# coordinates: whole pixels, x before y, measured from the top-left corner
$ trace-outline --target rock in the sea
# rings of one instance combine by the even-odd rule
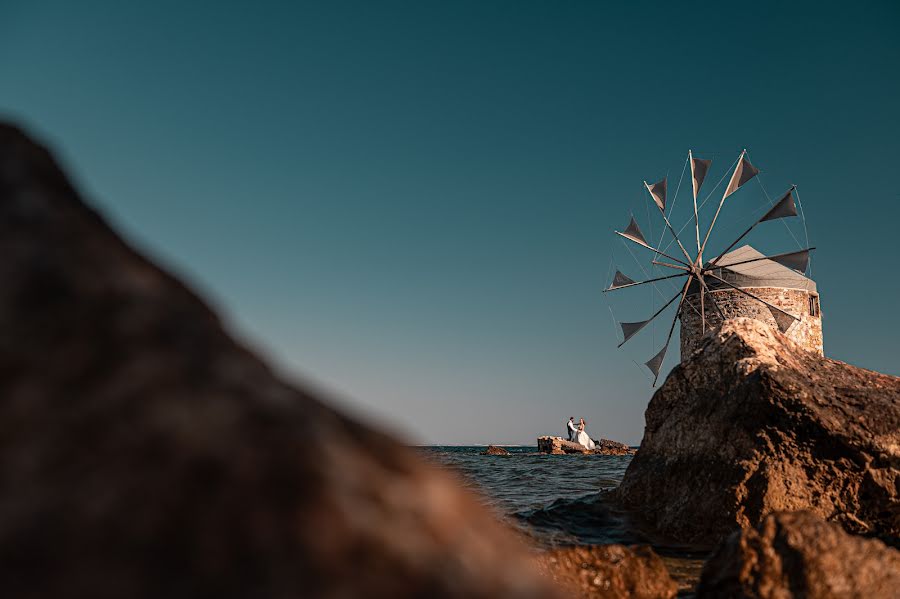
[[[567,596],[572,597],[615,599],[666,599],[675,597],[678,589],[677,584],[670,576],[662,559],[647,546],[600,545],[559,548],[542,554],[538,560],[539,568],[555,581],[562,588],[566,589]]]
[[[747,529],[732,534],[716,551],[705,564],[697,592],[698,599],[726,597],[738,599],[777,599],[802,596],[807,599],[880,598],[897,597],[900,592],[900,553],[875,539],[866,539],[845,533],[838,525],[825,522],[810,512],[779,512],[765,518],[758,529]]]
[[[848,531],[896,538],[900,533],[900,378],[869,371],[810,353],[759,321],[744,318],[731,320],[703,340],[699,350],[674,369],[647,407],[645,435],[638,453],[631,462],[616,495],[623,505],[639,512],[651,529],[680,541],[713,545],[737,528],[756,527],[770,512],[810,509],[822,518],[842,524]]]
[[[596,441],[596,448],[595,453],[606,455],[634,455],[636,450],[623,443],[602,438]]]
[[[490,445],[486,449],[481,455],[491,455],[506,456],[511,455],[509,451],[501,447]]]
[[[569,441],[560,437],[552,436],[542,436],[537,439],[538,452],[557,455],[568,454],[589,454],[612,455],[631,455],[635,453],[635,450],[624,444],[619,442],[602,439],[596,442],[596,449],[590,450],[580,444]]]
[[[128,247],[97,213],[84,204],[47,151],[10,126],[0,125],[0,492],[0,572],[4,597],[180,598],[193,597],[545,597],[551,592],[532,568],[532,557],[455,478],[426,466],[411,449],[331,409],[314,396],[280,381],[264,363],[229,337],[217,317],[190,289]]]

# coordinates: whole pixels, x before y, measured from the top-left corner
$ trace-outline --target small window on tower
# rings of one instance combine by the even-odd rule
[[[820,315],[820,311],[819,300],[818,296],[813,295],[809,295],[809,315],[817,317]]]

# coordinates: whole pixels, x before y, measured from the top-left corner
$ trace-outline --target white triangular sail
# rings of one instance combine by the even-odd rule
[[[618,270],[616,270],[613,281],[609,287],[608,287],[607,291],[627,286],[636,284],[636,282],[625,275]]]
[[[667,179],[663,178],[662,180],[651,185],[645,181],[644,184],[657,206],[663,211],[665,211],[666,203]]]
[[[622,235],[647,247],[647,242],[633,216],[632,216],[628,226]]]
[[[796,252],[788,253],[770,257],[771,260],[805,275],[809,263],[809,249],[805,249]]]
[[[668,346],[668,342],[662,349],[662,350],[644,364],[648,367],[655,377],[658,377],[660,369],[665,357]]]
[[[651,320],[644,320],[646,321],[630,322],[620,322],[620,324],[624,338],[622,344],[623,344],[645,327]]]
[[[769,310],[773,317],[777,325],[778,329],[781,333],[786,333],[794,322],[795,318],[789,314],[769,306]]]
[[[796,216],[798,215],[793,196],[794,187],[791,187],[785,194],[759,221],[760,222]]]
[[[757,175],[760,171],[747,160],[743,152],[741,157],[733,173],[723,198],[726,198],[733,193],[748,181]]]
[[[712,160],[695,159],[691,153],[691,168],[693,188],[693,195],[695,202],[703,182],[705,179],[711,164]]]

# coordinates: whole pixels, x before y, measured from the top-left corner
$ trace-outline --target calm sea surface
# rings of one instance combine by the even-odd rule
[[[679,597],[691,597],[706,551],[655,542],[640,533],[627,513],[607,499],[604,492],[618,487],[632,456],[566,455],[546,455],[537,453],[536,447],[505,447],[511,456],[483,456],[484,446],[432,446],[418,448],[429,459],[458,473],[463,483],[480,495],[483,501],[503,519],[516,526],[543,546],[619,543],[625,544],[648,543],[661,555],[680,588]]]
[[[485,502],[502,517],[508,519],[546,545],[624,542],[641,542],[639,537],[627,531],[628,527],[623,515],[616,512],[602,500],[602,491],[618,487],[632,456],[564,455],[548,455],[537,453],[536,447],[506,447],[511,456],[493,456],[481,455],[485,448],[476,446],[432,446],[419,448],[428,458],[459,473],[465,484],[480,494]]]

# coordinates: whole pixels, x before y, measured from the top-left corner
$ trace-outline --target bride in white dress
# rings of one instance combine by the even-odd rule
[[[584,428],[586,424],[583,418],[581,418],[578,426],[577,433],[574,440],[586,448],[592,451],[596,447],[594,442]]]

